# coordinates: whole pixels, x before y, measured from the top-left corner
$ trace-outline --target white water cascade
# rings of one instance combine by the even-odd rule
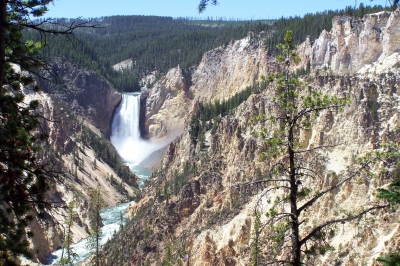
[[[111,141],[123,158],[130,164],[138,164],[149,154],[146,150],[146,143],[140,139],[139,123],[140,101],[140,93],[134,93],[130,94],[124,94],[120,105],[117,109],[112,124]]]
[[[155,151],[168,144],[165,142],[152,142],[144,140],[140,138],[139,122],[140,108],[140,93],[128,93],[123,95],[123,98],[121,104],[116,110],[112,124],[111,142],[125,161],[129,165],[131,170],[137,174],[141,179],[146,178],[150,175],[151,172],[140,166],[140,163]]]
[[[124,94],[122,101],[120,105],[117,109],[112,124],[112,132],[111,141],[118,143],[121,139],[130,138],[135,141],[140,140],[139,122],[140,102],[140,93],[134,93],[130,94]]]

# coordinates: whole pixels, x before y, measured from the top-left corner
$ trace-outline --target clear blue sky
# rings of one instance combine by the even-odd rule
[[[341,9],[347,6],[355,6],[355,0],[288,0],[284,1],[274,0],[219,0],[219,6],[211,6],[201,15],[198,14],[196,8],[199,2],[198,0],[55,0],[48,7],[50,11],[46,15],[46,17],[62,17],[71,18],[82,17],[86,18],[117,15],[150,15],[180,17],[194,17],[203,18],[208,16],[216,17],[253,19],[276,18],[283,16],[303,15],[306,13],[311,13],[328,9]],[[357,5],[361,2],[367,5],[376,4],[385,5],[385,0],[374,0],[374,2],[358,0]]]

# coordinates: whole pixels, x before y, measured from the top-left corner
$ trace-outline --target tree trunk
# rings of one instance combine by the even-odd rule
[[[7,1],[5,0],[0,0],[0,91],[2,91],[2,87],[4,83],[5,75],[5,52],[6,28],[6,24],[7,26],[6,18],[7,12],[6,14],[7,6]]]
[[[69,221],[68,226],[67,244],[67,258],[68,262],[71,262],[71,226],[72,217],[70,217],[71,220]]]
[[[293,125],[291,125],[291,121],[289,121],[288,143],[289,163],[289,170],[290,192],[290,197],[289,197],[291,209],[292,219],[291,217],[292,245],[292,261],[294,266],[301,266],[300,253],[299,226],[298,217],[297,198],[298,190],[298,186],[296,180],[295,154],[293,149],[294,141],[294,132]]]
[[[96,218],[97,222],[96,220],[96,265],[99,266],[99,237],[100,231],[99,233],[100,221],[100,201],[99,197],[101,196],[99,192],[98,194],[98,198],[96,214],[97,217]]]
[[[60,261],[63,261],[64,251],[65,246],[63,244],[61,257]],[[65,227],[64,229],[64,238],[65,236]]]

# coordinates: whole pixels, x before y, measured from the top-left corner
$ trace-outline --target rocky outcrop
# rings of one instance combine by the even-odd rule
[[[95,72],[81,69],[69,63],[63,62],[59,60],[55,60],[52,64],[52,69],[57,74],[58,78],[55,83],[40,80],[39,84],[43,91],[53,95],[59,100],[64,103],[77,115],[85,119],[102,132],[104,136],[109,137],[111,132],[111,124],[114,111],[122,100],[122,96],[113,89],[110,84],[98,76]]]
[[[206,102],[213,102],[216,100],[227,100],[242,90],[258,81],[262,75],[268,75],[276,70],[275,60],[267,55],[266,47],[252,44],[249,37],[241,40],[233,41],[228,45],[217,48],[205,53],[199,65],[193,74],[192,81],[193,85],[189,89],[194,94],[195,101]]]
[[[184,122],[191,104],[193,97],[188,89],[188,81],[183,70],[178,66],[177,68],[173,68],[150,90],[143,92],[141,96],[141,108],[140,112],[141,120],[141,138],[151,139],[155,140],[165,138],[174,133],[178,135],[182,132]]]
[[[329,32],[324,30],[317,40],[308,40],[299,46],[298,50],[303,60],[301,65],[303,68],[309,60],[313,68],[332,73],[355,73],[360,70],[363,66],[385,58],[400,51],[400,33],[399,29],[400,19],[400,9],[393,12],[383,12],[365,15],[362,19],[344,16],[345,17],[335,17],[332,22],[332,28]]]
[[[131,59],[126,59],[128,60],[125,60],[112,66],[113,69],[117,71],[123,72],[125,70],[129,70],[137,63],[135,62]]]
[[[167,136],[169,133],[182,132],[183,124],[192,110],[196,102],[210,102],[226,100],[242,90],[258,81],[262,75],[266,75],[277,70],[275,60],[268,57],[265,47],[255,45],[250,42],[250,38],[246,38],[238,41],[233,41],[227,45],[217,48],[205,53],[199,65],[190,76],[179,67],[171,69],[160,81],[155,84],[153,88],[142,94],[141,103],[141,121],[142,137],[150,139],[158,139]]]

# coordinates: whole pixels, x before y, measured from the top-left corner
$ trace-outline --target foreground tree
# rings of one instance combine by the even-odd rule
[[[337,111],[349,104],[349,98],[345,96],[327,95],[316,89],[306,90],[300,88],[305,85],[300,79],[290,76],[290,65],[301,60],[296,56],[292,36],[292,31],[288,31],[284,39],[284,43],[277,45],[282,54],[277,57],[277,61],[281,63],[282,73],[269,76],[271,82],[275,81],[277,86],[276,93],[269,105],[269,110],[273,110],[273,114],[269,118],[264,115],[254,118],[255,123],[261,121],[267,124],[258,134],[265,142],[267,149],[262,155],[270,165],[266,179],[255,181],[269,184],[262,196],[272,202],[272,206],[266,214],[267,219],[261,227],[259,219],[255,234],[257,240],[264,231],[271,246],[266,256],[261,255],[257,247],[253,247],[252,265],[272,264],[291,265],[306,265],[305,261],[315,255],[322,255],[333,248],[324,240],[334,233],[333,226],[339,224],[354,220],[371,211],[385,207],[385,205],[373,205],[361,210],[351,210],[351,212],[343,212],[341,217],[326,219],[319,224],[310,229],[306,229],[307,217],[303,214],[326,195],[339,188],[359,175],[361,171],[368,170],[374,156],[370,155],[360,160],[361,166],[353,170],[348,170],[344,176],[335,175],[336,182],[320,191],[313,189],[313,185],[320,180],[328,173],[323,169],[326,162],[321,151],[339,144],[325,146],[303,147],[299,140],[300,133],[304,130],[310,130],[313,122],[322,111]],[[255,215],[259,217],[262,204],[261,198]]]
[[[40,50],[45,44],[45,35],[41,42],[23,41],[23,29],[37,30],[42,34],[50,33],[55,34],[70,35],[74,29],[85,25],[62,26],[52,25],[45,26],[47,20],[36,23],[32,22],[29,18],[41,16],[47,11],[46,6],[53,0],[0,0],[0,265],[12,265],[16,255],[23,255],[29,258],[31,255],[29,251],[27,238],[32,237],[32,232],[26,232],[26,228],[33,217],[43,217],[45,209],[51,207],[51,203],[45,200],[45,195],[50,187],[49,183],[57,180],[59,173],[56,166],[57,162],[48,158],[38,159],[37,153],[40,151],[40,147],[47,138],[46,134],[40,132],[39,127],[41,118],[37,113],[38,101],[25,102],[23,91],[33,84],[34,79],[32,75],[45,65],[37,56]],[[31,89],[39,90],[35,86]]]
[[[390,254],[388,257],[380,257],[376,260],[379,262],[383,263],[383,265],[388,266],[399,266],[400,264],[400,252]]]
[[[198,8],[198,12],[200,13],[204,12],[209,4],[213,5],[217,5],[218,4],[218,0],[201,0],[199,3]]]
[[[390,207],[393,207],[398,208],[398,207],[400,203],[400,165],[396,165],[393,181],[389,186],[388,188],[382,188],[378,189],[378,198],[382,199],[386,201],[390,204]],[[400,265],[400,252],[398,248],[397,251],[390,254],[386,257],[380,257],[376,260],[387,266],[396,266]]]
[[[28,15],[40,15],[45,11],[37,1],[9,1],[1,0],[0,5],[0,120],[0,230],[0,264],[12,264],[12,257],[18,254],[22,254],[30,258],[26,236],[31,237],[33,234],[24,230],[33,218],[31,210],[41,217],[45,208],[49,205],[45,200],[44,196],[49,187],[47,179],[54,179],[54,173],[37,160],[35,153],[40,150],[36,140],[44,140],[46,136],[42,134],[34,134],[40,122],[39,117],[33,114],[39,104],[36,100],[23,105],[24,97],[21,89],[33,82],[33,77],[16,69],[31,70],[36,69],[42,65],[41,61],[33,59],[41,47],[41,43],[37,44],[30,42],[22,43],[22,24],[27,24],[26,19]]]

